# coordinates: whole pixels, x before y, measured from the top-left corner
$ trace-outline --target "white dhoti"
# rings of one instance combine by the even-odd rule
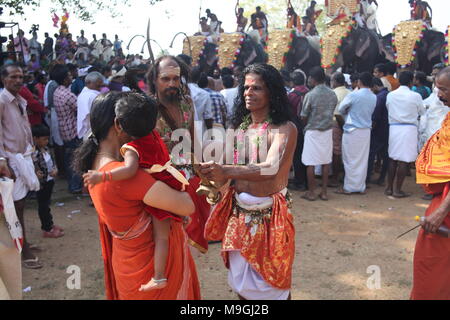
[[[396,124],[390,125],[389,144],[389,158],[396,161],[400,161],[404,162],[409,163],[415,162],[418,156],[418,129],[416,125],[410,124]]]
[[[228,255],[229,259],[229,265],[228,282],[233,291],[242,297],[247,300],[287,300],[290,294],[290,290],[283,290],[273,287],[264,280],[259,273],[254,270],[251,266],[242,256],[239,251],[229,251]],[[273,199],[270,197],[255,197],[246,193],[241,193],[236,197],[240,207],[250,210],[259,210],[272,207],[273,203]],[[286,194],[288,190],[284,189],[281,193]]]
[[[33,151],[33,147],[28,146],[27,150],[25,154],[15,154],[7,152],[6,153],[8,157],[10,166],[14,173],[16,177],[12,194],[14,201],[19,201],[25,198],[30,191],[40,191],[40,183],[38,177],[36,176],[34,164],[31,155]]]
[[[333,142],[332,129],[325,131],[310,130],[306,131],[304,141],[304,147],[302,157],[302,161],[305,166],[310,166],[327,165],[332,163],[333,151]]]
[[[349,133],[345,132],[343,136],[342,147],[342,154],[345,172],[344,187],[344,192],[357,193],[361,193],[366,191],[366,182],[368,167],[368,162],[370,149],[371,129],[356,129]]]

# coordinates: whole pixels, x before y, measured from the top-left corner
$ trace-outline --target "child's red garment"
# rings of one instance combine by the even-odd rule
[[[123,154],[125,149],[130,149],[136,152],[139,158],[139,167],[144,169],[154,169],[156,165],[163,171],[159,172],[152,170],[151,175],[157,180],[163,182],[175,190],[184,191],[184,188],[187,181],[182,173],[172,167],[171,171],[175,170],[174,174],[179,174],[181,177],[177,180],[174,175],[168,171],[166,165],[170,163],[170,157],[167,148],[156,130],[155,129],[152,133],[145,137],[133,141],[127,144],[122,149]],[[152,207],[147,206],[145,210],[154,216],[159,220],[172,219],[177,221],[181,221],[181,218],[169,212]],[[184,179],[186,183],[178,181]]]

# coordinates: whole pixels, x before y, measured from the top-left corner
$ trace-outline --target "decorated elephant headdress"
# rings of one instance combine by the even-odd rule
[[[183,54],[190,56],[191,56],[192,60],[192,64],[194,67],[199,65],[200,59],[204,52],[205,47],[207,42],[207,36],[203,36],[199,35],[201,36],[193,36],[186,38],[185,39],[183,43]]]
[[[427,30],[427,26],[425,22],[421,20],[412,20],[408,21],[404,21],[399,24],[394,28],[392,41],[395,54],[395,61],[400,67],[405,68],[411,65],[414,61],[417,53],[417,49],[421,42],[424,36],[424,32]]]
[[[286,29],[284,30],[273,30],[269,36],[266,50],[268,55],[268,63],[274,66],[278,71],[285,67],[287,56],[292,47],[293,40],[295,36],[295,29]]]
[[[242,46],[245,40],[245,34],[241,33],[221,33],[218,43],[218,56],[219,60],[218,61],[220,68],[229,67],[227,68],[233,67],[236,65],[239,54],[240,56]]]
[[[327,30],[321,39],[322,66],[325,69],[330,69],[336,64],[337,58],[340,54],[344,39],[346,39],[352,30],[355,25],[355,20],[350,20],[348,21],[343,21],[339,24],[329,26]]]

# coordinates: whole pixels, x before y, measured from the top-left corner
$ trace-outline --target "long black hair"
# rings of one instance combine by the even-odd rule
[[[235,101],[235,110],[232,121],[233,128],[236,129],[241,125],[245,117],[251,113],[246,107],[244,94],[245,90],[245,79],[248,74],[256,74],[261,76],[269,91],[270,115],[273,125],[281,125],[293,120],[292,114],[290,108],[286,88],[285,90],[283,78],[280,73],[273,66],[266,64],[253,64],[245,69],[239,80],[238,96]]]
[[[157,92],[156,87],[156,81],[160,73],[160,65],[163,60],[171,60],[175,62],[179,65],[180,69],[181,83],[181,95],[184,96],[189,94],[189,90],[186,83],[182,80],[189,81],[190,74],[190,70],[188,66],[181,59],[174,56],[164,55],[156,59],[155,63],[152,67],[147,75],[148,82],[150,93],[156,96]]]
[[[94,100],[90,115],[90,122],[92,133],[88,140],[83,143],[75,152],[73,167],[77,173],[82,174],[92,170],[93,164],[99,150],[99,144],[107,138],[109,131],[113,125],[116,117],[115,110],[116,103],[124,96],[124,93],[110,92],[109,93],[100,95]]]

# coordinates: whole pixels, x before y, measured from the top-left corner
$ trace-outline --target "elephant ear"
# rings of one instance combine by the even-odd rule
[[[429,61],[431,61],[436,57],[440,56],[441,52],[442,46],[445,42],[445,37],[443,33],[430,30],[430,31],[425,34],[426,38],[427,36],[429,37],[428,41],[429,45],[429,48],[427,52],[427,57]]]
[[[356,48],[355,53],[358,58],[361,58],[368,49],[369,49],[371,41],[370,40],[370,36],[368,32],[359,32],[358,34],[357,32],[358,39],[357,37]]]

